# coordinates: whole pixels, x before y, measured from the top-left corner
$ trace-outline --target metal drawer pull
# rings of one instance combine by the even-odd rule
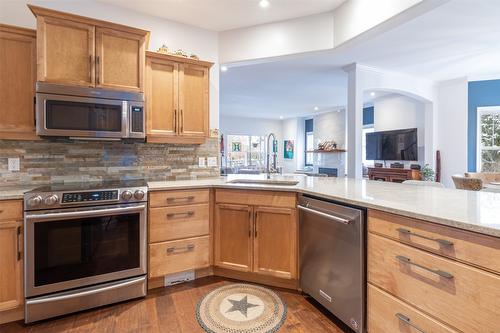
[[[343,224],[348,225],[350,224],[350,220],[336,216],[326,213],[313,209],[304,206],[298,205],[297,208],[304,211],[321,216],[328,219],[333,221],[342,223]]]
[[[429,237],[415,233],[414,233],[407,229],[403,228],[398,228],[397,231],[408,235],[417,237],[425,239],[436,242],[442,245],[447,246],[453,246],[453,242],[443,239],[438,239]]]
[[[168,213],[167,216],[168,219],[173,218],[177,216],[183,216],[190,217],[194,215],[196,213],[193,211],[187,211],[189,212],[173,213]]]
[[[190,244],[185,247],[178,247],[180,248],[173,247],[167,248],[167,253],[170,254],[178,252],[187,252],[191,251],[195,249],[195,245],[194,244]]]
[[[21,260],[21,249],[22,245],[20,244],[21,232],[21,228],[19,225],[17,228],[17,259],[18,261]]]
[[[396,259],[403,263],[415,266],[430,272],[438,275],[444,278],[451,279],[455,276],[447,272],[437,269],[436,270],[428,268],[419,264],[412,262],[411,259],[397,254]]]
[[[419,328],[419,327],[412,323],[410,318],[400,313],[396,313],[395,316],[401,321],[406,324],[410,326],[419,332],[423,333],[427,333],[425,331]]]
[[[195,197],[193,196],[189,196],[185,197],[180,197],[174,198],[176,197],[172,198],[173,197],[167,198],[167,202],[168,202],[172,203],[170,202],[181,201],[190,201],[194,200]]]

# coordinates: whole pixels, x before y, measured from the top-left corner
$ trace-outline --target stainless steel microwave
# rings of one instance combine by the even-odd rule
[[[145,139],[145,120],[144,97],[143,93],[128,92],[106,89],[102,89],[61,85],[37,82],[36,89],[36,134],[42,136],[60,136],[74,138],[101,139],[117,140],[130,138],[135,139]]]

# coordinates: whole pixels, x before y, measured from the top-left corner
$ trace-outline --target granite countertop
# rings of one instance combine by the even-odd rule
[[[39,185],[26,185],[22,186],[0,186],[0,200],[8,200],[23,199],[23,197],[24,193],[29,191],[39,186]]]
[[[265,175],[230,175],[230,176],[210,179],[177,181],[153,182],[148,183],[150,191],[176,189],[213,187],[222,188],[291,191],[313,195],[346,203],[398,214],[479,233],[500,237],[500,193],[469,191],[431,187],[418,186],[394,183],[365,180],[357,180],[349,178],[339,178],[311,177],[296,175],[288,175],[273,177],[279,179],[294,179],[300,182],[296,185],[238,184],[227,182],[236,179],[264,179]]]

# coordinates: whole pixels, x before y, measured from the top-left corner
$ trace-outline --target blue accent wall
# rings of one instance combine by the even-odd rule
[[[477,108],[487,106],[500,106],[500,80],[486,80],[484,81],[472,81],[468,83],[468,172],[476,172],[476,157],[477,151],[476,147],[477,133]]]
[[[367,125],[374,124],[374,108],[372,105],[371,107],[367,107],[363,108],[363,125]]]

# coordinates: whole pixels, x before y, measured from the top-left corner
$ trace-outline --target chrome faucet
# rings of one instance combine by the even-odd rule
[[[271,170],[270,165],[271,150],[269,150],[269,143],[272,136],[273,139],[272,155],[273,157],[273,168],[274,172],[277,168],[277,164],[276,166],[277,160],[277,152],[275,152],[275,145],[277,148],[277,141],[276,136],[274,133],[270,133],[267,138],[267,143],[266,147],[267,151],[267,160],[266,167],[267,179],[270,179]]]

